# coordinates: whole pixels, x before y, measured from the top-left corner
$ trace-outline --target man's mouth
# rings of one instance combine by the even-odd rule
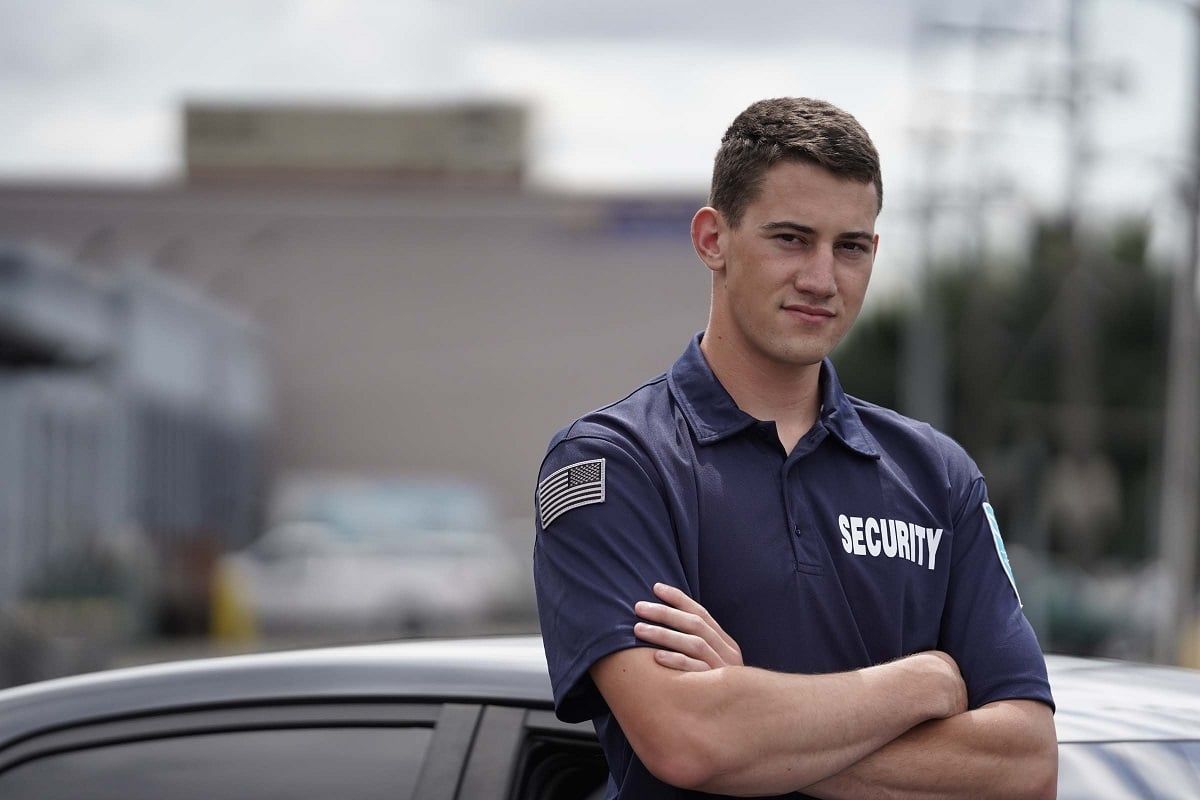
[[[836,315],[831,309],[803,304],[791,304],[783,306],[783,309],[788,312],[790,317],[794,318],[800,321],[812,324],[820,324],[832,318]]]

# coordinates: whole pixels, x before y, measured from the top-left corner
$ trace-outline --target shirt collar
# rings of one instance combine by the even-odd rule
[[[699,444],[704,445],[712,444],[746,429],[757,421],[754,417],[740,409],[712,371],[700,348],[703,331],[693,337],[684,352],[671,367],[667,376],[669,388],[684,414]],[[832,363],[827,358],[822,361],[820,380],[822,406],[820,420],[835,437],[851,450],[868,457],[879,458],[881,454],[877,442],[866,429],[853,405],[843,391]]]

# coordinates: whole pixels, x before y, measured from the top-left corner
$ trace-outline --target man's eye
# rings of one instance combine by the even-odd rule
[[[781,241],[789,243],[801,241],[799,237],[793,234],[785,234],[778,234],[775,238]]]
[[[848,249],[860,253],[864,253],[868,252],[866,246],[857,242],[844,242],[838,245],[844,249]]]

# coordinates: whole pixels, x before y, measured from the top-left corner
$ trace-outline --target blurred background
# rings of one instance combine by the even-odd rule
[[[885,192],[874,284],[861,322],[834,357],[849,392],[932,422],[964,443],[985,471],[1028,614],[1046,650],[1200,665],[1196,618],[1198,391],[1196,272],[1200,161],[1200,15],[1184,0],[1104,0],[717,4],[452,0],[159,3],[102,0],[0,1],[0,686],[121,664],[319,643],[536,630],[530,571],[533,482],[549,436],[561,426],[664,370],[707,319],[708,273],[691,252],[687,222],[705,200],[712,158],[726,125],[752,100],[785,94],[824,97],[858,116],[882,151]]]

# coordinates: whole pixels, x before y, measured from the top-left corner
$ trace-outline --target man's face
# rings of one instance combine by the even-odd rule
[[[726,238],[724,266],[718,270],[714,303],[723,304],[723,317],[730,323],[728,333],[745,346],[774,362],[798,366],[818,363],[842,338],[859,315],[869,281],[878,239],[874,232],[877,204],[875,186],[837,177],[820,166],[804,162],[780,162],[765,173],[758,198],[748,206],[738,228],[721,227]]]

